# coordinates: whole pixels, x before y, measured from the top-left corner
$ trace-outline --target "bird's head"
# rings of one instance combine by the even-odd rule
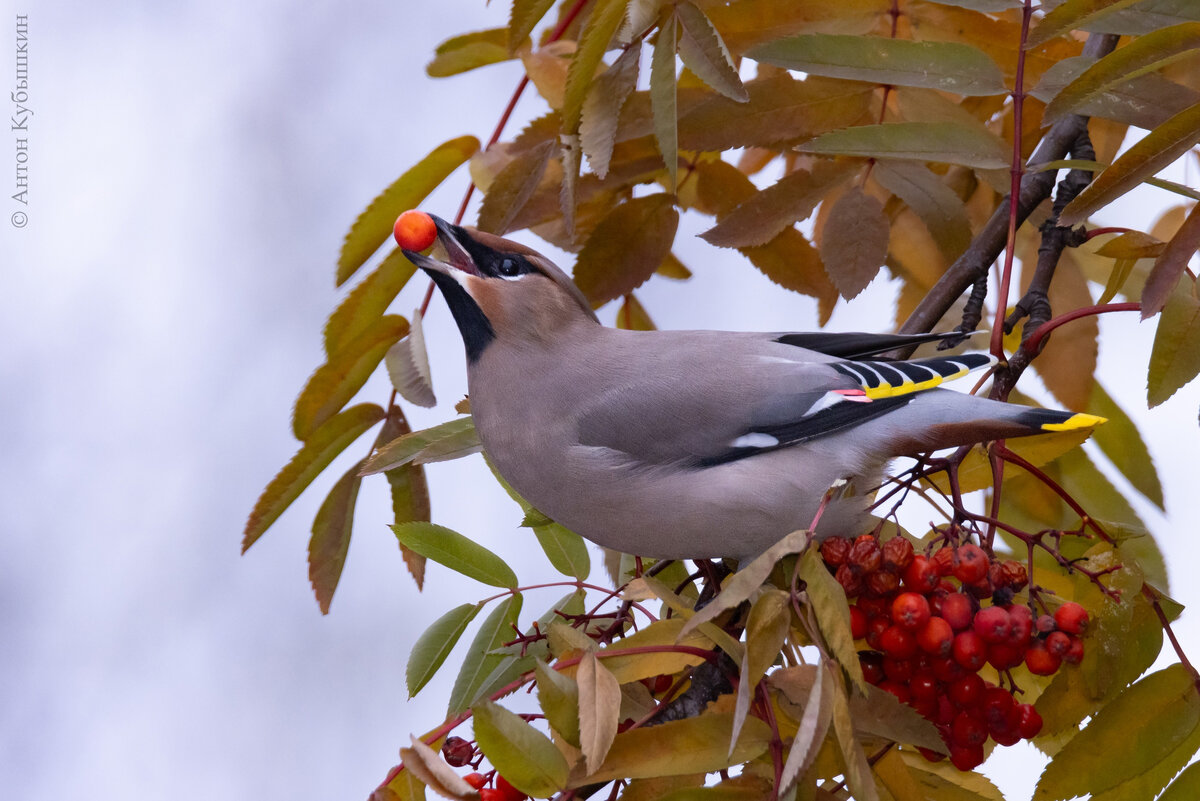
[[[433,251],[445,260],[404,249],[405,256],[429,275],[442,291],[463,337],[469,361],[476,361],[491,343],[498,339],[533,342],[553,339],[567,325],[598,322],[585,297],[566,274],[546,257],[526,246],[473,228],[455,225],[429,214],[436,226],[438,247]]]

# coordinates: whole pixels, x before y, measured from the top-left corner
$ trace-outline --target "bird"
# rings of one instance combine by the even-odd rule
[[[988,354],[969,354],[900,361],[869,358],[896,348],[945,338],[945,334],[759,333],[701,330],[635,331],[604,326],[571,278],[546,257],[526,245],[430,215],[435,225],[439,259],[402,247],[405,256],[430,276],[444,297],[464,341],[471,414],[485,454],[508,484],[542,514],[589,540],[610,549],[658,559],[752,559],[791,532],[810,528],[830,486],[874,487],[891,459],[992,440],[1091,427],[1105,421],[1098,416],[1015,405],[945,389],[938,385],[994,362]],[[850,499],[828,507],[815,535],[852,536],[866,505]]]

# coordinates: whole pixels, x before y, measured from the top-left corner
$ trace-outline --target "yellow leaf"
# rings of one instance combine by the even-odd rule
[[[1200,373],[1200,298],[1196,281],[1185,278],[1177,283],[1165,305],[1157,328],[1150,358],[1148,374],[1148,403],[1153,407],[1163,402]]]
[[[615,677],[600,661],[593,650],[583,655],[576,672],[576,680],[578,687],[578,710],[580,747],[584,755],[588,772],[595,772],[603,761],[617,733],[621,696],[620,685]]]
[[[463,801],[478,798],[478,792],[468,784],[431,748],[415,736],[410,736],[411,747],[400,749],[400,755],[406,769],[441,796],[452,799],[459,799]]]
[[[322,613],[327,614],[344,565],[350,541],[355,507],[361,480],[358,471],[362,464],[361,460],[338,480],[321,506],[314,521],[308,548],[309,578]]]
[[[881,203],[855,185],[840,197],[831,209],[823,227],[819,250],[822,263],[840,294],[848,300],[858,295],[873,279],[883,264],[888,252],[889,224]]]
[[[596,226],[580,253],[574,271],[575,282],[594,307],[627,294],[647,280],[670,253],[679,219],[670,196],[661,192],[630,200],[616,207]]]

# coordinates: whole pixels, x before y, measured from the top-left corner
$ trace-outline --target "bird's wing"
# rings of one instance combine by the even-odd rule
[[[924,343],[944,340],[952,336],[958,336],[957,332],[909,334],[879,334],[855,332],[804,332],[779,334],[774,337],[776,342],[815,351],[833,357],[845,359],[860,359],[899,348],[915,346]]]

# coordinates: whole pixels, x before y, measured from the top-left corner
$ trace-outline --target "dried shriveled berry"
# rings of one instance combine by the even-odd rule
[[[863,585],[860,575],[847,564],[842,564],[837,570],[835,575],[836,579],[841,586],[848,597],[853,597],[857,595],[862,591]]]
[[[469,741],[457,736],[450,736],[444,741],[441,750],[444,759],[451,767],[460,767],[470,763],[475,754],[475,748]]]
[[[914,557],[914,550],[912,544],[902,536],[895,536],[882,545],[883,564],[898,573],[902,573],[911,563]]]
[[[889,596],[899,588],[900,580],[898,574],[885,567],[867,575],[865,583],[867,591],[877,596]]]
[[[835,568],[840,566],[845,563],[852,544],[850,540],[839,537],[832,537],[825,540],[821,543],[820,550],[821,555],[826,564]]]
[[[871,535],[862,535],[855,540],[848,553],[846,563],[861,573],[871,573],[879,569],[882,563],[882,553],[878,541]]]

